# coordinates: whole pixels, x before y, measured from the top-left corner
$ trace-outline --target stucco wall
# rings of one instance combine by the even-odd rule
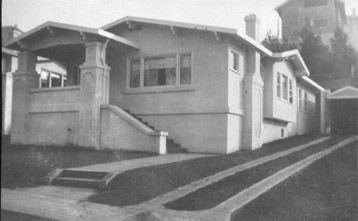
[[[55,112],[33,113],[29,114],[26,120],[26,124],[28,125],[27,132],[27,144],[41,144],[48,145],[52,144],[57,145],[78,145],[78,137],[79,121],[78,112]]]
[[[300,134],[299,135],[318,130],[319,128],[319,119],[317,115],[316,117],[316,98],[314,92],[308,87],[304,85],[300,84],[299,85],[300,88],[307,93],[307,105],[306,110],[303,108],[297,111],[297,122],[295,126],[297,131],[296,134]]]
[[[26,130],[26,139],[28,144],[39,144],[72,145],[78,145],[79,115],[79,109],[78,105],[80,100],[79,94],[80,92],[78,86],[74,86],[72,87],[57,88],[47,89],[32,89],[30,92],[30,99],[29,114],[27,115],[25,124]]]
[[[174,139],[190,151],[199,152],[204,149],[216,152],[226,152],[227,138],[226,140],[227,122],[225,115],[228,111],[228,75],[227,64],[228,48],[227,43],[216,39],[214,33],[201,31],[185,30],[180,31],[177,35],[173,34],[169,27],[150,25],[143,25],[140,30],[113,32],[139,44],[140,50],[120,54],[114,59],[109,59],[108,63],[111,67],[110,104],[116,105],[124,109],[128,109],[148,121],[157,129],[169,132],[169,137]],[[152,89],[147,88],[128,91],[126,83],[127,67],[126,68],[127,58],[136,58],[144,56],[166,55],[177,53],[192,53],[192,84],[188,86],[182,86],[169,88],[159,87]],[[215,129],[220,126],[220,130]]]
[[[191,152],[206,152],[223,154],[227,153],[227,114],[218,114],[187,114],[179,115],[181,114],[165,115],[152,115],[140,116],[153,125],[155,124],[157,129],[164,131],[168,131],[169,133],[168,137],[172,138]]]

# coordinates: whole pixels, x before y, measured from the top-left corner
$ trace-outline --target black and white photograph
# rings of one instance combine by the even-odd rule
[[[2,0],[2,50],[1,221],[358,221],[358,0]]]

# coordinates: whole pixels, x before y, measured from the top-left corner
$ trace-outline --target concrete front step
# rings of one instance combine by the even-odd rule
[[[109,172],[94,171],[90,171],[72,170],[66,169],[64,170],[57,170],[53,172],[49,179],[49,183],[53,185],[71,186],[76,187],[101,188],[102,188],[106,187],[110,180],[113,178],[114,174]]]
[[[55,178],[52,182],[52,185],[59,185],[76,187],[80,187],[97,188],[101,188],[106,185],[104,183],[102,180],[94,179],[77,178],[69,177],[57,177],[59,178]]]

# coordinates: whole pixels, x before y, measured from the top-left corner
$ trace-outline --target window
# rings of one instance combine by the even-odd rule
[[[236,53],[232,51],[230,51],[230,67],[232,70],[239,71],[239,55]]]
[[[191,84],[191,55],[184,54],[186,55],[181,55],[180,62],[180,84],[183,85],[187,84]]]
[[[277,80],[276,85],[277,97],[281,97],[281,74],[279,73],[277,73]]]
[[[288,100],[288,77],[284,75],[282,75],[282,97],[284,100]]]
[[[298,108],[301,112],[303,109],[303,102],[302,98],[303,96],[302,95],[303,93],[301,88],[299,88],[298,93]]]
[[[134,88],[151,87],[164,86],[187,85],[192,83],[192,58],[191,54],[176,54],[178,55],[151,57],[147,57],[143,59],[135,59],[129,61],[129,87]]]
[[[310,7],[323,6],[328,4],[328,1],[326,0],[305,0],[304,3],[304,7]]]
[[[308,103],[307,92],[304,92],[304,111],[307,112],[308,110]]]
[[[176,83],[176,58],[177,57],[173,56],[171,57],[149,58],[144,60],[144,86],[146,87],[150,86],[171,85],[175,85]]]
[[[277,72],[276,89],[276,91],[277,97],[282,98],[280,99],[290,102],[288,103],[293,103],[293,84],[292,79],[289,79],[288,76],[284,75],[284,74]]]
[[[131,88],[135,88],[140,86],[140,61],[139,59],[137,60],[131,60],[130,65],[130,86]]]
[[[292,105],[293,101],[293,83],[291,79],[289,79],[289,103],[291,103]]]
[[[48,70],[42,69],[40,73],[39,83],[39,87],[42,88],[62,87],[64,87],[66,83],[66,76],[65,76],[61,74],[52,72]]]

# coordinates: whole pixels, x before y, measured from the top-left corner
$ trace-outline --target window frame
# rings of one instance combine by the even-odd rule
[[[65,87],[65,80],[67,80],[67,77],[63,74],[56,72],[43,68],[41,68],[39,75],[39,88],[60,88]],[[48,80],[48,87],[42,87],[42,83],[41,74],[43,72],[47,72],[49,77]],[[52,86],[52,76],[50,75],[56,75],[60,76],[60,80],[61,84],[60,86]]]
[[[126,91],[129,92],[141,91],[162,90],[168,90],[172,89],[174,90],[187,87],[191,87],[193,84],[193,78],[194,74],[193,67],[193,61],[194,57],[193,52],[179,52],[177,53],[172,53],[164,54],[139,56],[135,57],[127,58],[127,72]],[[145,86],[144,84],[145,64],[145,60],[148,59],[163,58],[172,57],[175,56],[176,58],[175,76],[176,76],[175,80],[175,84],[167,85],[163,85]],[[181,57],[186,55],[190,55],[190,84],[181,84]],[[131,75],[131,60],[140,60],[140,75],[139,77],[140,81],[138,87],[130,87]]]
[[[242,64],[241,63],[241,57],[240,53],[235,50],[231,49],[229,49],[229,70],[237,73],[241,73],[240,68],[241,70],[241,65],[244,65]],[[237,68],[234,67],[235,61],[237,62],[236,65],[237,63]],[[238,58],[236,59],[235,60],[235,55]]]
[[[287,75],[277,71],[276,74],[276,81],[275,79],[276,85],[276,97],[281,100],[290,104],[293,104],[294,102],[294,97],[293,90],[294,88],[293,79],[291,78]],[[285,78],[287,79],[286,82],[287,85],[284,87],[284,82],[286,81],[282,80]],[[288,95],[287,96],[287,98],[284,98],[284,94]],[[291,88],[290,89],[290,84],[293,87]],[[285,92],[284,88],[287,90]],[[291,99],[292,97],[292,101]]]

